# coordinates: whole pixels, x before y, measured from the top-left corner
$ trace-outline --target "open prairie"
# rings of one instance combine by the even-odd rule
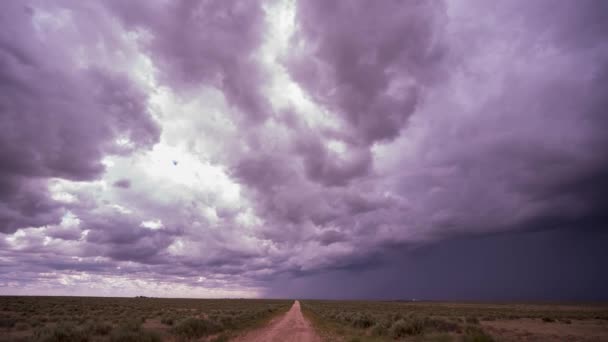
[[[0,296],[0,341],[126,341],[203,340],[224,341],[241,331],[263,325],[274,316],[284,313],[291,307],[293,301],[281,300],[231,299],[172,299],[150,298],[107,298],[85,297],[30,297]]]
[[[303,314],[310,319],[323,340],[334,341],[514,341],[608,341],[608,304],[561,304],[483,303],[433,302],[328,301],[306,300],[302,302]]]
[[[76,341],[235,341],[239,342],[288,341],[308,342],[329,341],[581,341],[608,341],[608,304],[557,304],[374,301],[273,300],[259,299],[181,299],[147,298],[51,297],[30,297],[4,296],[0,299],[0,341]]]

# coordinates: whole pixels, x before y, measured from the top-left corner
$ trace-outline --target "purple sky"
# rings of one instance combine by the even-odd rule
[[[0,0],[0,294],[18,294],[215,297],[286,296],[336,298],[523,299],[607,299],[608,227],[608,0],[291,1],[156,1]]]

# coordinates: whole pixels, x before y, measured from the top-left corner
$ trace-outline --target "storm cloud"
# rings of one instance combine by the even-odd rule
[[[182,296],[257,296],[374,297],[379,290],[387,297],[464,298],[535,298],[557,271],[540,280],[532,269],[559,263],[569,268],[564,277],[607,282],[596,273],[608,260],[593,241],[605,240],[608,204],[608,117],[608,9],[604,1],[373,1],[104,1],[93,3],[62,1],[5,1],[0,4],[0,283],[9,293],[134,295],[142,292],[160,296]],[[581,285],[554,290],[545,299],[599,299],[599,287]],[[487,285],[484,291],[473,291],[483,273],[498,285],[507,275],[521,280],[513,289]],[[453,289],[424,286],[451,278],[458,279]],[[347,293],[335,290],[358,276],[362,283]],[[521,258],[510,259],[505,251],[523,245]],[[578,241],[559,255],[554,248],[569,241]],[[525,256],[543,261],[525,267]],[[594,263],[576,272],[577,264]]]

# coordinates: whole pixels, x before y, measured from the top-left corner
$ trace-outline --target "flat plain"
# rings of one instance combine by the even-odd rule
[[[0,341],[151,341],[171,341],[194,340],[226,341],[244,331],[262,326],[275,316],[285,313],[293,304],[293,300],[236,299],[186,299],[138,298],[66,297],[30,297],[0,296]]]
[[[303,300],[302,305],[304,315],[312,321],[313,325],[325,341],[479,341],[608,341],[608,304],[497,303],[427,302],[385,301],[327,301]]]
[[[256,299],[185,299],[78,297],[34,297],[0,296],[0,341],[24,341],[67,342],[104,341],[119,342],[142,341],[235,341],[239,342],[258,341],[343,341],[348,342],[399,341],[608,341],[608,304],[593,303],[581,304],[547,303],[498,303],[370,301],[280,300]]]

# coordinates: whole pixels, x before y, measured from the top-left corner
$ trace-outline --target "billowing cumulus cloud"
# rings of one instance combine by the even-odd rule
[[[259,120],[268,115],[270,110],[265,100],[259,93],[260,83],[264,82],[264,75],[255,63],[253,52],[261,44],[263,31],[263,16],[261,2],[247,2],[230,0],[222,2],[212,1],[207,2],[187,1],[160,3],[141,1],[127,3],[120,1],[110,1],[108,4],[122,21],[126,29],[139,32],[147,38],[143,47],[150,55],[160,72],[160,78],[171,86],[181,90],[206,84],[212,85],[222,91],[229,102],[253,120]]]
[[[75,35],[88,13],[73,16],[69,10],[31,7],[16,0],[3,3],[0,66],[2,75],[0,105],[1,114],[0,163],[2,167],[0,230],[13,233],[18,228],[56,223],[63,212],[45,189],[45,180],[53,177],[81,181],[94,180],[104,172],[103,157],[108,154],[126,154],[138,149],[150,147],[158,141],[160,129],[148,111],[145,94],[130,81],[128,76],[110,68],[87,60],[90,56],[77,50],[114,44],[112,32],[100,36],[88,35],[87,29],[82,35]]]
[[[367,143],[396,137],[418,104],[424,86],[436,78],[442,68],[439,64],[446,48],[442,43],[445,12],[443,4],[439,2],[410,2],[405,4],[392,1],[364,4],[345,1],[328,2],[324,1],[298,2],[297,12],[298,28],[293,38],[294,48],[289,57],[290,73],[307,91],[314,100],[329,107],[331,111],[340,116],[353,131],[349,133],[351,139]]]
[[[0,7],[0,285],[15,293],[80,294],[217,296],[298,295],[280,288],[306,288],[310,282],[327,282],[307,294],[330,297],[339,281],[364,273],[392,280],[402,263],[408,267],[414,280],[422,272],[407,254],[425,246],[458,246],[458,240],[496,234],[544,234],[554,236],[599,234],[606,225],[608,160],[605,156],[608,100],[608,11],[603,1],[406,2],[384,1],[106,1],[91,3],[68,1],[2,1]],[[445,266],[431,258],[420,259],[435,271],[451,267],[448,255]],[[467,251],[477,259],[491,254],[491,248]],[[375,287],[362,285],[351,296],[364,296]],[[438,247],[438,253],[462,253],[457,247]],[[512,244],[520,238],[495,238]],[[550,232],[564,228],[568,234]]]

